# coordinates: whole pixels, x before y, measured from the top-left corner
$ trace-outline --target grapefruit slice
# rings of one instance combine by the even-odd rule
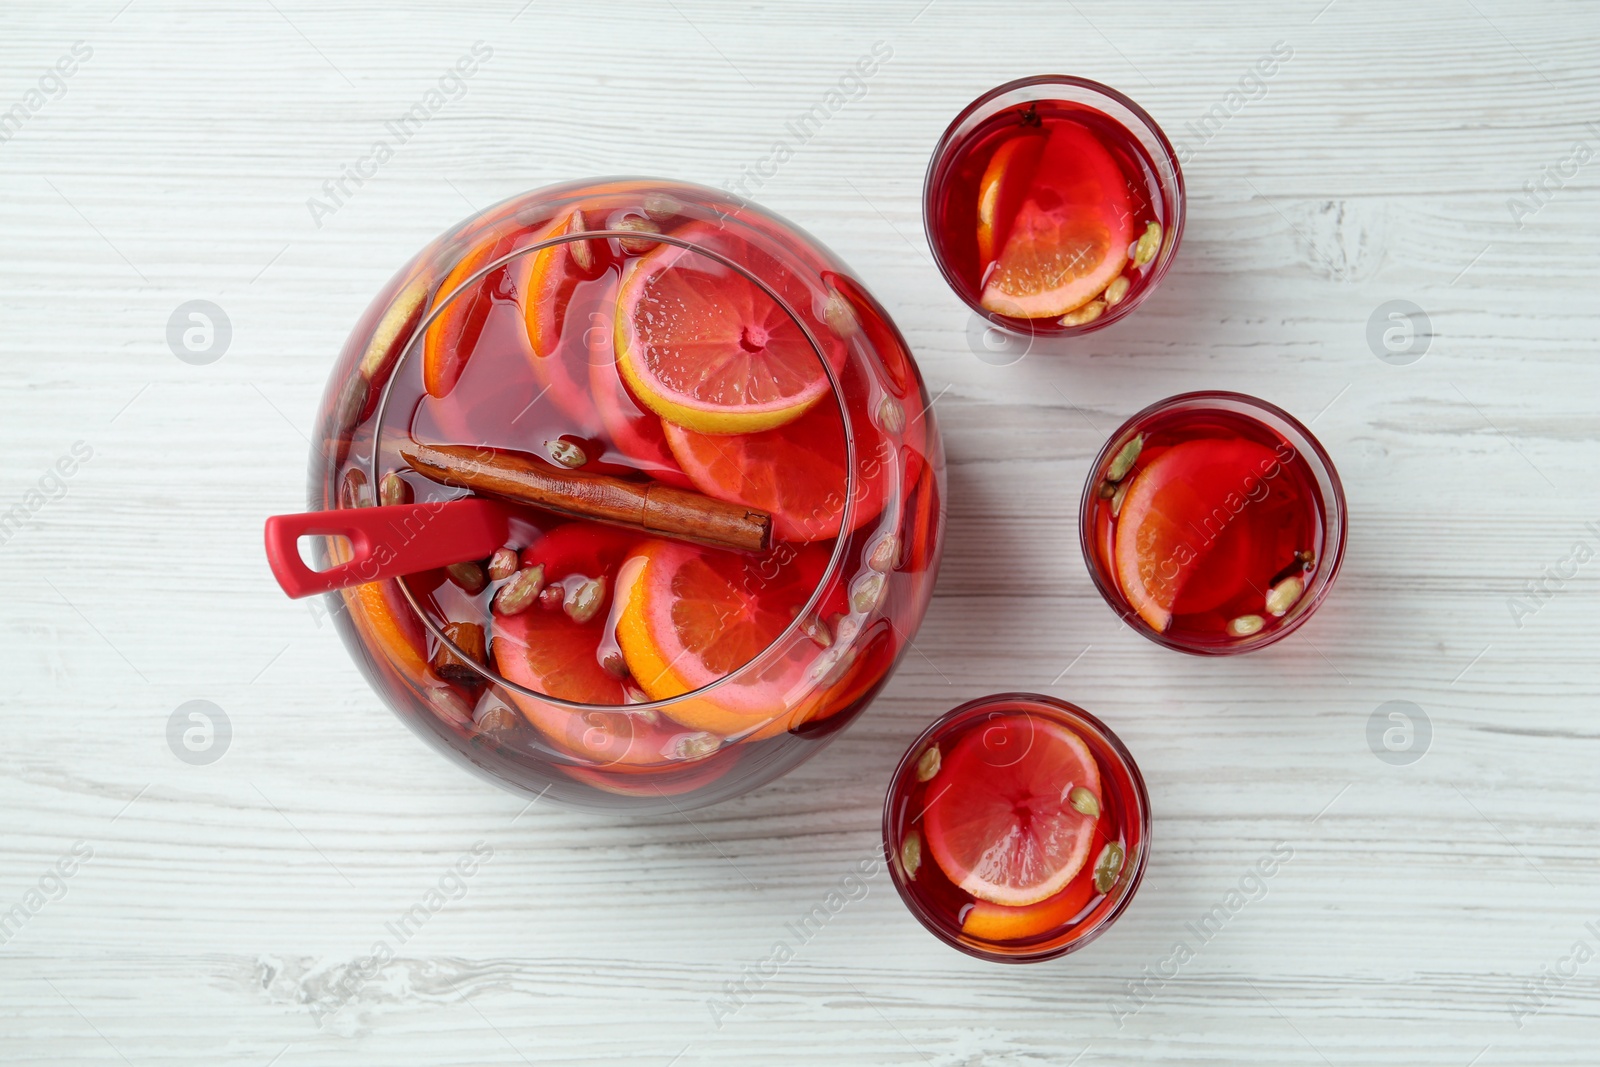
[[[1035,904],[1014,907],[979,901],[969,910],[962,924],[962,933],[989,942],[1023,940],[1049,935],[1065,926],[1079,915],[1096,895],[1092,865],[1086,864],[1059,893]]]
[[[1096,821],[1075,810],[1067,800],[1074,786],[1100,796],[1099,770],[1086,744],[1066,727],[1030,715],[999,715],[961,737],[944,760],[940,775],[952,784],[935,795],[924,816],[924,827],[932,856],[950,881],[979,900],[1014,907],[1036,904],[1060,893],[1085,865],[1094,842]]]
[[[615,350],[621,375],[641,402],[664,419],[700,433],[739,434],[774,428],[799,418],[830,390],[822,361],[797,322],[753,281],[706,255],[684,247],[664,244],[629,264],[624,275],[616,309]],[[811,300],[803,285],[765,251],[704,224],[690,224],[678,235],[713,247],[780,289],[790,306],[808,308]]]
[[[987,278],[980,302],[985,309],[1017,318],[1044,318],[1062,315],[1092,300],[1123,270],[1134,229],[1127,183],[1113,157],[1083,125],[1064,121],[1055,127],[1041,152],[1033,183],[1016,214],[996,266]]]
[[[1114,539],[1115,569],[1119,586],[1130,607],[1157,632],[1165,632],[1175,612],[1200,612],[1219,606],[1235,591],[1238,571],[1249,563],[1256,516],[1245,516],[1245,510],[1266,507],[1258,486],[1272,484],[1266,475],[1280,463],[1274,451],[1249,440],[1207,438],[1183,442],[1160,453],[1134,476],[1117,519]]]
[[[827,553],[805,550],[773,575],[772,559],[756,559],[660,540],[643,543],[623,565],[616,595],[621,606],[616,635],[631,675],[653,700],[679,697],[739,671],[763,653],[794,620],[811,595],[826,563]],[[764,738],[783,731],[810,711],[808,687],[803,685],[805,663],[793,656],[782,658],[758,678],[738,679],[711,692],[664,708],[666,714],[686,726],[720,734]],[[802,637],[793,648],[818,653],[817,646]]]
[[[538,733],[558,751],[604,766],[638,766],[658,764],[672,759],[684,731],[653,713],[628,712],[622,684],[600,666],[597,655],[602,633],[599,627],[577,625],[564,615],[535,609],[512,616],[496,618],[492,652],[497,669],[505,678],[530,689],[567,700],[617,707],[574,710],[514,692],[505,692]]]
[[[627,703],[621,682],[603,669],[596,654],[602,633],[599,627],[578,625],[561,613],[532,609],[512,616],[495,616],[494,660],[501,674],[519,685],[561,699],[588,704],[619,706]]]
[[[1003,143],[992,155],[979,184],[977,243],[980,269],[985,269],[1003,247],[1024,195],[1031,186],[1046,140],[1045,135],[1019,135]]]

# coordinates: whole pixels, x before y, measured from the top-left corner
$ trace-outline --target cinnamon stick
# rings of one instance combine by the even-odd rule
[[[771,516],[766,512],[656,482],[636,482],[605,474],[558,468],[523,453],[475,446],[412,444],[401,446],[400,454],[414,471],[442,484],[466,488],[479,494],[580,518],[585,518],[712,546],[760,552],[771,548]]]

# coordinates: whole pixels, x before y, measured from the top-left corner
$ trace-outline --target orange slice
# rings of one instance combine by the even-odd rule
[[[578,283],[586,273],[579,259],[589,258],[592,267],[593,247],[599,242],[585,241],[553,244],[529,255],[523,292],[523,307],[528,333],[535,355],[548,358],[555,351],[560,339],[567,305]],[[583,230],[582,214],[574,208],[557,217],[532,243]]]
[[[366,583],[339,591],[351,619],[370,645],[383,649],[397,664],[403,675],[414,681],[435,678],[425,652],[427,635],[420,621],[403,598],[395,578],[383,581]],[[352,558],[349,543],[341,538],[328,538],[327,547],[331,566],[346,563]]]
[[[497,302],[514,299],[516,261],[488,273],[456,296],[451,295],[485,265],[509,253],[525,235],[525,231],[510,224],[503,224],[488,232],[481,242],[469,251],[446,276],[439,289],[439,298],[449,301],[430,324],[424,336],[422,377],[429,396],[443,398],[453,389],[482,335],[491,310]]]
[[[957,742],[943,762],[940,777],[951,783],[932,800],[923,818],[928,845],[935,860],[950,881],[979,900],[1014,907],[1036,904],[1060,893],[1085,865],[1095,838],[1095,820],[1072,808],[1067,797],[1074,787],[1081,787],[1100,797],[1099,771],[1088,746],[1065,726],[1021,714],[995,717],[970,731]]]
[[[494,659],[502,675],[518,684],[561,699],[589,704],[616,706],[626,704],[621,682],[602,668],[597,652],[602,636],[600,627],[578,625],[562,613],[546,611],[537,606],[516,615],[494,617]]]
[[[1018,135],[1002,144],[992,155],[979,184],[977,244],[980,268],[985,269],[1003,247],[1024,195],[1031,185],[1046,139],[1043,135]]]
[[[1085,127],[1073,122],[1061,122],[1048,137],[1026,199],[1016,214],[998,261],[986,281],[980,303],[990,311],[1018,318],[1057,317],[1092,300],[1123,270],[1134,229],[1127,183],[1113,157]]]
[[[534,373],[554,404],[573,421],[580,436],[593,436],[600,431],[600,420],[590,394],[589,367],[592,362],[612,359],[610,330],[596,324],[609,322],[615,300],[613,276],[584,284],[604,242],[594,240],[554,244],[528,256],[521,290],[523,314],[531,350]],[[535,240],[583,230],[583,214],[574,208],[557,217]]]
[[[787,567],[770,568],[771,560],[744,557],[667,541],[653,541],[642,544],[622,566],[616,594],[622,607],[618,617],[617,638],[630,673],[647,694],[658,700],[681,696],[737,672],[763,653],[796,617],[814,589],[827,554],[805,551]],[[800,654],[820,650],[800,635],[791,646],[795,654],[781,657],[758,678],[739,678],[710,692],[663,708],[664,713],[683,725],[724,735],[757,739],[775,735],[804,718],[812,698]]]
[[[367,583],[342,591],[352,614],[374,645],[386,651],[407,678],[419,683],[434,677],[425,652],[425,632],[415,614],[406,603],[392,580]]]
[[[629,264],[624,276],[616,310],[615,349],[620,373],[638,399],[664,419],[700,433],[737,434],[770,429],[798,419],[830,390],[822,361],[796,321],[748,277],[697,251],[665,243]],[[763,279],[789,283],[779,290],[793,307],[809,307],[810,298],[803,285],[762,249],[702,224],[690,224],[678,235],[714,247]]]
[[[680,467],[697,488],[711,496],[767,511],[772,515],[775,541],[815,541],[839,534],[848,482],[842,418],[831,397],[815,406],[796,421],[774,430],[731,436],[695,433],[671,422],[663,422],[666,442]],[[865,521],[879,508],[857,505],[854,526]]]
[[[1134,476],[1115,524],[1114,555],[1118,584],[1130,607],[1157,632],[1165,632],[1175,611],[1202,612],[1222,604],[1235,590],[1237,573],[1250,562],[1256,516],[1236,514],[1230,501],[1261,513],[1271,505],[1252,496],[1265,481],[1263,476],[1279,463],[1274,451],[1249,440],[1207,438],[1183,442],[1160,453]]]
[[[796,420],[778,428],[740,435],[700,434],[667,420],[662,423],[667,443],[680,468],[701,492],[771,513],[775,540],[813,542],[833,537],[840,532],[849,485],[844,423],[832,391]],[[880,514],[889,491],[896,454],[894,443],[875,426],[867,411],[875,384],[860,379],[858,364],[845,366],[840,377],[851,406],[851,423],[856,439],[856,474],[851,526],[855,530]]]
[[[967,913],[962,923],[962,933],[989,942],[1032,939],[1054,933],[1076,918],[1096,895],[1092,866],[1087,863],[1063,890],[1053,896],[1034,904],[1017,907],[1011,907],[979,900]]]
[[[853,658],[840,676],[820,694],[802,723],[797,719],[796,726],[806,726],[802,732],[809,733],[834,728],[834,720],[843,713],[860,711],[887,681],[900,650],[893,627],[887,618],[873,620],[855,639]]]

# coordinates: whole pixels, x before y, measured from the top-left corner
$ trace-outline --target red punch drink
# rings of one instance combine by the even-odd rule
[[[1032,694],[1006,694],[973,701],[943,716],[912,745],[895,773],[886,801],[883,830],[892,876],[904,902],[931,933],[964,952],[997,962],[1032,962],[1076,951],[1104,931],[1126,908],[1140,881],[1149,850],[1150,810],[1143,779],[1126,747],[1098,720],[1066,702]]]
[[[618,181],[561,186],[506,201],[439,239],[404,269],[358,327],[327,393],[311,483],[312,508],[441,503],[484,492],[483,470],[579,483],[601,502],[651,492],[760,518],[771,534],[757,551],[718,547],[711,528],[600,522],[544,506],[515,509],[505,544],[487,556],[334,594],[339,627],[375,686],[408,724],[462,764],[512,789],[579,807],[674,811],[741,793],[798,764],[860,712],[884,684],[926,609],[940,552],[943,459],[926,392],[904,341],[878,304],[830,253],[782,220],[709,189],[664,181]]]
[[[1183,216],[1182,176],[1170,145],[1148,114],[1113,89],[1080,79],[1043,77],[1014,82],[991,91],[968,107],[945,132],[930,165],[924,196],[925,225],[936,260],[950,285],[969,306],[998,325],[1028,333],[1068,333],[1101,328],[1131,311],[1165,273],[1180,239]]]
[[[1308,429],[1279,408],[1238,393],[1192,393],[1170,398],[1142,411],[1112,435],[1093,465],[1082,499],[1080,531],[1086,561],[1106,601],[1138,632],[1165,646],[1199,655],[1240,653],[1270,644],[1302,625],[1328,592],[1340,566],[1345,535],[1343,491],[1330,459]]]

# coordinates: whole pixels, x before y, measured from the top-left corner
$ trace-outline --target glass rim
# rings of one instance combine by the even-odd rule
[[[1069,701],[1044,694],[1014,691],[986,695],[971,699],[940,715],[910,743],[891,775],[883,807],[881,834],[891,881],[907,910],[929,931],[946,944],[976,958],[998,963],[1021,964],[1055,959],[1081,949],[1102,935],[1127,908],[1139,887],[1149,859],[1153,818],[1146,784],[1137,763],[1122,739],[1104,721]],[[894,804],[896,789],[904,775],[911,771],[926,744],[961,718],[983,711],[998,710],[1001,704],[1026,710],[1042,709],[1044,713],[1067,718],[1104,742],[1131,782],[1140,838],[1139,845],[1121,896],[1087,932],[1063,945],[1009,953],[990,946],[996,943],[963,940],[925,919],[924,910],[902,883],[895,869],[892,841],[896,841]]]
[[[820,604],[827,587],[842,569],[855,506],[858,476],[855,431],[839,374],[829,362],[815,334],[790,304],[767,283],[725,254],[669,233],[651,233],[648,238],[703,255],[740,274],[761,289],[798,326],[824,370],[843,422],[846,459],[845,500],[840,529],[828,564],[807,601],[791,623],[740,667],[704,686],[669,698],[620,705],[583,703],[549,695],[515,683],[487,665],[483,665],[454,642],[420,606],[404,575],[394,579],[411,611],[435,639],[483,679],[515,693],[573,711],[630,714],[663,709],[709,693],[762,662],[769,653],[788,642]],[[639,239],[639,231],[607,229],[555,235],[510,251],[479,268],[434,304],[413,329],[386,380],[372,418],[374,428],[370,454],[365,465],[370,484],[377,485],[379,459],[389,402],[403,363],[410,358],[431,325],[452,302],[492,272],[517,259],[556,245],[582,240],[612,238]],[[469,222],[492,219],[493,207],[471,218]],[[770,722],[770,718],[751,725],[752,732]],[[661,185],[680,184],[662,179]]]
[[[997,328],[1022,336],[1069,337],[1091,333],[1109,326],[1128,316],[1164,278],[1174,261],[1184,232],[1186,215],[1186,189],[1182,168],[1174,146],[1149,111],[1118,89],[1091,79],[1067,74],[1042,74],[1022,77],[997,85],[976,97],[951,120],[936,143],[925,172],[922,197],[923,227],[934,261],[949,288],[968,309]],[[1128,111],[1153,138],[1160,150],[1158,164],[1164,163],[1171,168],[1172,189],[1161,188],[1171,201],[1170,239],[1164,240],[1162,254],[1152,263],[1153,271],[1136,295],[1092,321],[1081,325],[1047,330],[1028,326],[1029,320],[1015,319],[988,311],[967,297],[933,237],[933,194],[936,176],[961,126],[986,106],[1010,92],[1042,86],[1063,86],[1097,95]]]
[[[1325,600],[1341,569],[1347,536],[1347,503],[1340,477],[1328,452],[1308,427],[1284,409],[1258,397],[1234,391],[1206,390],[1175,394],[1148,405],[1121,423],[1108,437],[1091,462],[1080,499],[1078,528],[1081,553],[1091,578],[1101,596],[1123,622],[1141,636],[1165,648],[1192,655],[1206,657],[1238,655],[1269,647],[1298,630]],[[1300,443],[1315,474],[1327,478],[1327,499],[1321,506],[1326,556],[1332,560],[1327,567],[1319,567],[1313,584],[1307,587],[1292,616],[1260,639],[1213,647],[1198,647],[1156,631],[1126,605],[1126,598],[1106,581],[1095,561],[1091,521],[1099,473],[1132,427],[1150,416],[1179,406],[1232,404],[1278,419],[1303,439]]]

